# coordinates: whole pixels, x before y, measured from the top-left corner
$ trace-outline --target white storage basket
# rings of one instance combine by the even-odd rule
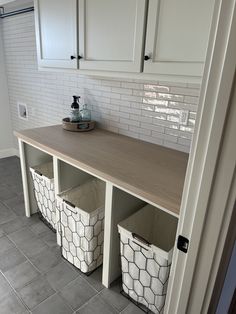
[[[54,186],[53,169],[53,162],[49,162],[33,167],[31,167],[30,170],[31,171],[34,188],[34,192],[38,207],[39,210],[45,220],[50,224],[53,229],[56,229],[56,215],[55,192]]]
[[[163,313],[172,257],[172,253],[177,225],[177,219],[170,215],[150,205],[147,205],[140,210],[118,225],[118,229],[120,234],[121,261],[122,267],[122,279],[124,292],[134,300],[139,303],[144,305],[154,313]]]
[[[97,179],[92,179],[80,186],[68,190],[58,195],[58,203],[60,204],[61,222],[62,255],[71,263],[85,273],[92,271],[102,264],[103,258],[104,226],[105,194],[105,183]]]

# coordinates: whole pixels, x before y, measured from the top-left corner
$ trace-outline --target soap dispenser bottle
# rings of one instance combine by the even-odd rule
[[[71,113],[70,118],[71,122],[79,122],[81,120],[80,113],[79,104],[79,100],[80,96],[73,96],[73,100],[74,99],[72,104],[71,105]]]

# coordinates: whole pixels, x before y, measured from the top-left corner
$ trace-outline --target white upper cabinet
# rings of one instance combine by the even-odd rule
[[[136,73],[144,72],[144,77],[153,78],[153,75],[169,77],[173,80],[176,77],[193,77],[201,78],[203,71],[214,5],[215,0],[119,0],[35,0],[35,14],[38,61],[39,67],[49,67],[66,68],[99,71],[106,71]]]
[[[76,68],[77,68],[77,0],[35,0],[35,12],[36,36],[38,60],[38,65],[41,67]]]
[[[144,63],[144,73],[172,75],[202,76],[208,42],[208,40],[214,5],[214,0],[163,0],[149,0],[147,27],[145,51],[145,58],[147,59]]]
[[[146,0],[79,0],[79,54],[81,58],[79,64],[80,69],[115,71],[132,72],[140,72],[143,64],[143,47],[145,27]]]

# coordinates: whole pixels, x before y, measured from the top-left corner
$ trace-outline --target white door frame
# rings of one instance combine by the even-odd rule
[[[177,234],[187,237],[190,241],[187,255],[175,248],[173,259],[168,291],[166,300],[165,313],[171,314],[198,313],[207,313],[207,304],[209,304],[210,294],[214,279],[210,276],[214,265],[214,254],[219,254],[223,239],[219,239],[219,235],[227,229],[227,224],[224,219],[229,218],[230,206],[227,202],[230,191],[232,183],[235,165],[236,154],[235,135],[228,138],[224,135],[224,126],[230,105],[230,97],[235,73],[236,57],[236,11],[235,6],[236,0],[216,0],[203,79],[195,131],[189,159],[184,188]],[[228,167],[221,173],[221,177],[215,175],[216,171],[220,171],[219,156]],[[220,186],[222,195],[213,194],[213,186],[217,190]],[[225,132],[233,132],[232,122],[228,121],[226,126],[232,129]],[[213,196],[220,201],[221,208],[215,203]],[[221,150],[222,139],[228,145]],[[208,238],[204,238],[202,242],[203,230]],[[227,155],[231,146],[231,155]],[[210,229],[204,229],[205,223]],[[214,208],[216,214],[211,216]],[[206,243],[211,245],[210,250]],[[205,265],[200,262],[207,261]],[[210,238],[213,234],[216,238]],[[215,208],[210,207],[214,204]],[[204,255],[200,255],[204,251]]]

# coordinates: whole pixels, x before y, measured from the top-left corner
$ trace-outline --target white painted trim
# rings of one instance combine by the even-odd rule
[[[53,170],[54,180],[55,198],[61,192],[60,185],[60,168],[59,161],[57,157],[53,156]],[[59,210],[56,205],[55,211],[56,209],[56,219],[57,227],[56,225],[57,231],[57,243],[60,247],[61,245],[61,235],[60,220],[60,214]],[[57,203],[57,198],[56,201]]]
[[[19,139],[18,140],[19,146],[20,160],[22,176],[23,190],[25,206],[25,212],[27,217],[29,217],[31,216],[30,203],[29,197],[28,182],[27,173],[27,169],[24,147],[24,142]]]
[[[44,72],[59,73],[78,74],[85,75],[93,77],[99,77],[123,79],[132,79],[145,81],[161,81],[187,83],[201,84],[202,80],[202,76],[189,76],[177,75],[147,74],[142,72],[140,73],[117,72],[111,71],[86,70],[79,69],[53,68],[44,68],[39,66],[37,70]]]
[[[235,18],[236,18],[235,5],[235,0],[224,1],[222,0],[217,0],[216,3],[205,68],[200,99],[199,109],[186,177],[181,207],[180,218],[177,235],[181,234],[189,238],[190,242],[188,254],[184,254],[176,249],[174,251],[172,269],[166,303],[165,313],[188,313],[188,306],[191,290],[194,283],[194,273],[199,251],[201,248],[201,239],[213,184],[217,161],[219,157],[219,151],[223,133],[224,124],[228,108],[232,85],[234,77],[236,58],[236,44],[234,39],[236,35]],[[201,313],[202,303],[203,301],[200,296],[205,293],[205,279],[206,281],[210,273],[205,272],[205,277],[202,283],[202,287],[194,296],[198,301],[197,306],[198,308],[197,313]],[[211,251],[205,253],[211,262]],[[219,225],[215,225],[215,231],[217,231]]]
[[[108,288],[110,283],[110,269],[111,255],[110,257],[111,251],[111,242],[113,229],[112,220],[112,210],[113,190],[113,186],[112,184],[107,182],[106,185],[106,190],[105,197],[106,195],[105,204],[105,211],[104,232],[104,239],[103,260],[103,269],[102,282],[105,287]]]
[[[3,158],[5,158],[13,156],[18,156],[19,158],[19,151],[17,149],[13,148],[7,148],[9,149],[4,149],[0,150],[0,159]]]

